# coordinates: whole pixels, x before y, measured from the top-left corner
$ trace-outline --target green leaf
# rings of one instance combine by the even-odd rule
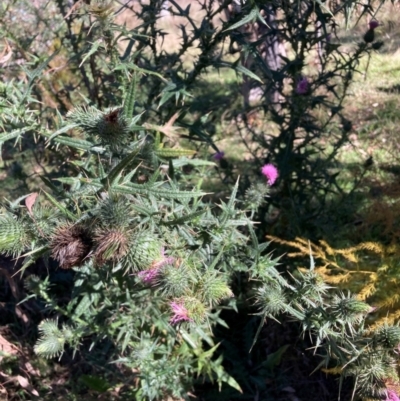
[[[126,118],[128,119],[132,119],[134,112],[134,107],[136,98],[137,80],[137,71],[134,71],[124,102],[124,113]]]
[[[263,366],[272,371],[274,367],[278,366],[281,363],[282,357],[289,347],[289,345],[282,345],[278,350],[273,353],[272,353],[267,356],[267,361],[263,362]]]
[[[137,66],[136,64],[132,63],[121,63],[121,64],[115,67],[114,69],[115,71],[119,70],[123,70],[127,71],[130,69],[134,70],[143,74],[144,75],[152,75],[156,76],[160,79],[165,82],[167,82],[167,80],[160,74],[156,72],[144,69]]]
[[[220,381],[224,382],[230,386],[235,389],[239,392],[243,394],[243,391],[237,381],[231,376],[224,371],[223,371],[219,378],[220,380]],[[221,392],[221,388],[220,386],[220,390]]]
[[[53,140],[58,144],[59,144],[82,150],[93,150],[95,145],[91,142],[85,140],[74,138],[62,136],[58,136]],[[98,149],[100,149],[104,151],[103,147]]]
[[[61,178],[56,178],[53,180],[60,182],[64,184],[71,185],[77,185],[75,184],[80,183],[80,179],[76,177],[59,177]]]
[[[5,142],[11,139],[17,138],[19,136],[23,134],[31,129],[31,127],[26,127],[18,129],[17,129],[10,132],[5,132],[7,133],[0,134],[0,145]]]
[[[238,189],[239,182],[239,178],[238,178],[234,187],[228,203],[225,209],[221,218],[221,224],[223,225],[227,223],[229,218],[234,212],[234,204],[236,200],[236,197]],[[248,222],[247,221],[243,224],[247,224]]]
[[[112,187],[113,191],[117,193],[122,193],[134,195],[139,194],[148,195],[152,195],[160,197],[167,199],[190,199],[196,197],[200,197],[206,195],[206,192],[196,191],[191,192],[187,191],[175,191],[168,189],[162,189],[158,187],[149,187],[144,184],[126,183],[122,184],[124,185],[117,185]]]
[[[238,62],[232,63],[224,62],[220,62],[216,64],[216,67],[225,68],[230,68],[234,70],[239,73],[241,73],[261,83],[263,83],[263,82],[260,77],[259,77],[253,72],[242,65]]]
[[[80,375],[80,380],[88,387],[92,390],[102,393],[106,392],[106,391],[112,387],[106,380],[97,376],[87,375]]]
[[[77,124],[70,124],[61,128],[52,134],[48,137],[48,141],[52,140],[53,139],[57,136],[64,133],[68,132],[69,130],[77,127]]]
[[[231,30],[237,29],[246,24],[252,22],[256,20],[259,14],[259,10],[257,8],[253,8],[247,16],[246,16],[238,22],[234,24],[227,28],[224,32]]]
[[[117,164],[108,174],[102,181],[106,188],[107,189],[113,185],[117,182],[121,172],[125,169],[129,167],[136,159],[137,154],[139,153],[139,148],[128,155]]]
[[[172,225],[179,225],[186,222],[194,219],[200,216],[208,211],[208,209],[202,209],[204,210],[199,210],[194,212],[178,218],[170,221],[162,222],[163,224],[167,226]]]
[[[99,48],[102,44],[103,42],[103,38],[96,40],[92,45],[89,50],[83,58],[79,66],[80,67],[83,65],[87,58],[88,58],[95,53],[96,53]]]
[[[196,154],[197,152],[193,150],[185,149],[178,149],[160,148],[154,151],[154,153],[159,157],[171,157],[190,156]]]
[[[77,218],[74,214],[69,211],[61,204],[54,198],[49,194],[47,192],[43,191],[43,192],[53,205],[57,207],[62,213],[73,221],[75,221]]]
[[[21,277],[27,268],[33,264],[40,258],[44,256],[48,251],[49,250],[47,246],[43,246],[39,248],[37,248],[23,255],[21,255],[25,257],[22,267],[14,274],[21,273]]]
[[[186,331],[182,329],[180,329],[180,332],[183,338],[193,349],[197,349],[199,346],[194,338]]]
[[[177,160],[172,160],[172,163],[175,169],[176,168],[183,167],[183,166],[190,165],[195,167],[212,166],[216,166],[216,163],[214,162],[198,159],[190,159],[182,157],[183,158],[175,159]]]

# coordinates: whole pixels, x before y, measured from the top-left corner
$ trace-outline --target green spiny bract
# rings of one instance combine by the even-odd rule
[[[180,297],[184,295],[192,294],[193,288],[197,281],[194,273],[188,266],[184,261],[180,261],[177,265],[168,265],[163,268],[159,283],[163,293],[170,297]]]
[[[129,249],[122,262],[126,269],[127,270],[135,272],[142,270],[146,270],[152,267],[153,262],[161,258],[163,246],[159,239],[149,232],[140,232],[131,236]]]
[[[131,210],[129,206],[129,201],[125,196],[121,195],[104,194],[105,199],[99,202],[97,209],[93,211],[97,217],[99,224],[107,228],[124,228],[129,226],[130,222],[130,216]]]
[[[185,296],[177,300],[179,302],[187,309],[189,318],[195,322],[195,323],[199,324],[205,320],[207,308],[206,307],[198,298],[194,297]]]
[[[370,306],[364,302],[357,300],[355,296],[349,295],[340,294],[335,296],[332,301],[332,312],[338,320],[346,323],[357,324],[361,323],[366,313],[371,310]]]
[[[272,316],[277,315],[285,311],[287,303],[286,295],[284,291],[280,286],[276,285],[265,285],[257,290],[256,299],[257,303],[262,311],[262,313],[266,313],[267,315]]]
[[[212,306],[217,303],[226,298],[233,296],[232,290],[231,290],[226,281],[226,277],[225,279],[220,272],[214,271],[205,271],[200,280],[200,285],[199,292],[200,296],[206,304],[208,304]]]
[[[48,206],[43,206],[37,201],[32,209],[32,215],[27,216],[25,220],[29,221],[29,225],[31,230],[35,235],[37,237],[47,238],[52,235],[60,219],[58,212],[52,208]]]
[[[386,324],[382,326],[377,328],[374,334],[373,339],[375,346],[381,346],[385,348],[393,350],[400,346],[400,328],[398,325],[394,326],[390,326]]]
[[[386,399],[386,393],[385,380],[395,375],[396,362],[394,358],[384,353],[376,352],[373,350],[368,350],[358,355],[354,362],[349,364],[345,370],[345,375],[353,375],[357,377],[356,387],[360,396],[377,399]]]
[[[245,195],[246,207],[250,209],[251,210],[257,210],[261,205],[265,203],[267,197],[270,191],[269,187],[263,183],[255,183],[247,190]]]
[[[1,252],[7,255],[12,255],[13,257],[20,256],[27,248],[30,243],[31,238],[29,234],[28,226],[20,219],[9,214],[5,214],[0,216],[0,252]]]

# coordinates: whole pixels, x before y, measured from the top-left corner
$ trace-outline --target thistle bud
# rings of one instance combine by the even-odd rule
[[[369,29],[365,34],[363,38],[366,44],[367,43],[372,43],[374,41],[375,37],[374,29]]]
[[[376,20],[371,20],[369,23],[369,28],[367,32],[365,33],[364,38],[363,38],[366,43],[372,43],[375,39],[375,35],[374,30],[379,26],[379,22]]]
[[[386,324],[378,328],[374,335],[374,343],[384,346],[385,348],[394,349],[398,347],[400,343],[400,326],[390,326]]]

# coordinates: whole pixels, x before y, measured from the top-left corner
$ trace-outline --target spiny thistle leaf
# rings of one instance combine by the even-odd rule
[[[35,353],[39,355],[43,356],[47,358],[52,358],[59,355],[63,352],[65,343],[65,339],[56,321],[44,320],[39,326],[40,337],[36,344],[34,348]]]
[[[132,77],[127,91],[125,95],[124,104],[124,113],[126,117],[126,118],[130,119],[133,117],[134,113],[134,109],[136,97],[137,83],[137,79],[138,73],[137,71],[133,71]]]
[[[77,216],[76,216],[72,213],[64,206],[59,202],[51,195],[44,191],[43,192],[45,195],[53,205],[57,207],[60,212],[73,221],[77,220]]]
[[[207,193],[200,191],[191,191],[193,192],[185,191],[173,191],[175,190],[161,188],[144,184],[125,183],[122,185],[116,185],[111,189],[115,192],[129,194],[133,195],[137,194],[148,195],[152,195],[156,196],[160,198],[172,199],[183,200],[203,196]]]
[[[136,149],[119,162],[116,166],[114,166],[112,170],[108,173],[107,177],[103,178],[103,183],[106,184],[106,189],[117,183],[119,177],[123,170],[129,168],[129,166],[133,164],[135,161],[140,149]]]
[[[176,149],[178,148],[173,149],[163,148],[159,148],[154,151],[154,152],[158,157],[163,158],[175,157],[186,156],[191,156],[197,153],[195,151],[187,149]]]

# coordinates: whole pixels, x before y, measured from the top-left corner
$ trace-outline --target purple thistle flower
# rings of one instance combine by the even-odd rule
[[[274,165],[270,164],[266,164],[261,168],[261,172],[267,179],[268,185],[272,186],[276,181],[279,175],[277,168]]]
[[[180,302],[171,302],[170,305],[172,311],[174,315],[171,317],[170,322],[172,324],[176,324],[182,321],[189,321],[193,320],[189,317],[189,313],[185,306]]]
[[[296,87],[295,92],[300,95],[304,95],[308,93],[309,89],[309,83],[307,79],[307,78],[303,77],[305,78],[301,78],[297,83]]]
[[[138,273],[138,276],[144,283],[149,284],[155,284],[155,282],[161,272],[161,268],[166,265],[171,264],[175,261],[175,258],[165,256],[165,250],[163,246],[161,249],[161,255],[160,259],[157,260],[152,263],[150,268],[145,270]]]
[[[373,30],[377,28],[379,26],[379,22],[376,20],[371,20],[369,23],[369,29]]]
[[[146,270],[138,272],[138,277],[146,284],[150,284],[148,285],[154,284],[160,272],[160,268],[151,268]]]
[[[394,390],[387,390],[387,396],[386,401],[400,401],[400,399],[397,394]]]
[[[167,265],[172,264],[175,260],[175,258],[173,257],[167,257],[165,254],[165,250],[163,246],[161,249],[161,257],[160,259],[153,262],[151,267],[152,269],[156,268],[159,269],[164,266]]]
[[[213,156],[214,159],[218,161],[222,160],[224,158],[225,154],[223,151],[218,151],[220,152],[215,153]]]

